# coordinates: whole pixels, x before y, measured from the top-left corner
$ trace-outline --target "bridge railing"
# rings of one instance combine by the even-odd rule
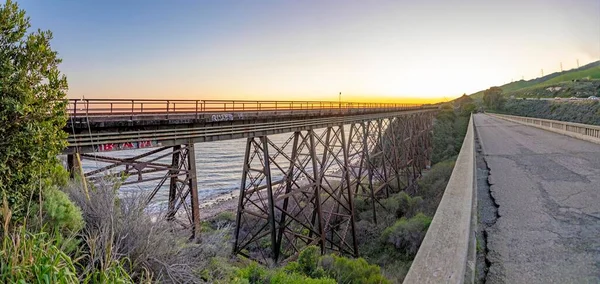
[[[507,120],[523,124],[528,125],[547,130],[591,142],[600,144],[600,126],[569,122],[536,118],[510,115],[487,113],[490,115]]]
[[[403,283],[474,283],[475,253],[476,211],[477,206],[476,189],[474,133],[473,118],[471,117],[466,135],[446,189],[429,228],[406,277]]]
[[[174,114],[179,114],[183,113],[190,114],[208,113],[235,112],[284,111],[292,112],[296,111],[319,110],[376,109],[412,109],[419,108],[423,105],[414,104],[374,103],[338,102],[330,101],[261,101],[239,100],[162,100],[140,99],[131,100],[121,99],[69,99],[68,112],[71,116],[79,116],[92,115],[96,116],[105,115]]]

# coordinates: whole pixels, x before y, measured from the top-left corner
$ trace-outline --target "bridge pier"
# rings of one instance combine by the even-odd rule
[[[235,241],[232,253],[265,261],[270,258],[277,262],[286,257],[294,255],[305,245],[318,245],[323,253],[331,251],[358,257],[358,247],[356,239],[354,197],[362,197],[371,207],[373,220],[376,224],[378,206],[385,208],[379,200],[390,195],[394,183],[397,192],[413,186],[430,156],[429,142],[433,115],[429,114],[405,117],[362,121],[348,125],[349,131],[347,136],[343,124],[327,127],[319,134],[312,129],[294,132],[282,145],[277,145],[265,135],[247,138],[236,220]],[[259,255],[267,249],[268,255]],[[416,124],[415,120],[424,120]]]
[[[70,175],[71,180],[72,179],[74,178],[78,175],[80,175],[81,167],[81,162],[79,156],[78,158],[78,153],[73,153],[75,154],[68,154],[67,157],[67,169]]]
[[[182,145],[177,145],[173,146],[172,159],[171,168],[168,173],[170,179],[169,184],[169,190],[168,209],[166,218],[172,221],[176,219],[176,214],[182,205],[185,207],[188,205],[186,201],[188,194],[190,197],[190,208],[184,210],[187,214],[191,211],[191,219],[189,215],[187,218],[191,220],[192,230],[192,238],[197,240],[200,235],[200,218],[199,205],[198,186],[195,153],[195,147],[193,143]],[[179,175],[181,171],[185,172],[185,178],[180,180]],[[153,192],[152,196],[148,202],[150,202],[153,196],[157,192]]]
[[[234,253],[264,260],[271,258],[277,263],[282,257],[290,256],[306,245],[318,245],[323,253],[327,250],[337,251],[345,254],[358,255],[354,222],[353,195],[349,186],[349,176],[345,162],[347,157],[343,125],[328,128],[319,135],[312,130],[294,132],[283,145],[276,145],[266,136],[247,138],[245,158],[236,222]],[[270,255],[252,255],[251,251],[260,247],[264,248],[265,241],[270,243]]]
[[[114,180],[123,179],[120,185],[127,185],[159,181],[150,193],[147,200],[148,204],[152,201],[163,186],[168,182],[168,203],[165,218],[180,224],[185,228],[192,228],[192,239],[197,239],[200,235],[200,219],[198,185],[194,143],[190,143],[179,145],[148,149],[145,153],[126,158],[119,158],[100,155],[98,152],[81,154],[75,153],[67,155],[67,164],[72,177],[80,174],[81,160],[88,160],[96,163],[97,169],[82,174],[90,183],[97,183],[103,180]],[[159,161],[169,157],[172,161],[168,164]],[[184,214],[177,214],[183,208]],[[156,175],[163,172],[162,176]]]

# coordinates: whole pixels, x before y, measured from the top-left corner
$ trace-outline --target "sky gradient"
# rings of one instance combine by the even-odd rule
[[[423,1],[142,1],[74,1],[16,0],[30,17],[34,28],[49,29],[54,33],[53,47],[64,60],[61,69],[69,78],[69,98],[253,99],[304,100],[337,100],[340,91],[344,101],[371,100],[410,101],[415,99],[444,100],[523,78],[529,79],[560,70],[561,61],[565,70],[576,67],[576,59],[582,65],[600,59],[600,0],[522,0],[484,1],[427,0]]]

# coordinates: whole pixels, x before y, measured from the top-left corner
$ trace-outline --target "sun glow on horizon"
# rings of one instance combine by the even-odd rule
[[[69,77],[69,98],[112,98],[266,100],[316,100],[337,101],[340,91],[344,101],[439,102],[518,80],[539,77],[542,69],[545,74],[568,69],[600,59],[600,2],[596,0],[578,0],[575,6],[572,1],[552,0],[511,0],[501,1],[447,0],[367,2],[357,0],[337,1],[189,2],[173,4],[162,1],[111,3],[107,1],[91,3],[52,3],[44,1],[33,4],[24,1],[23,5],[33,20],[33,28],[50,29],[55,37],[52,44],[63,60],[60,69]]]

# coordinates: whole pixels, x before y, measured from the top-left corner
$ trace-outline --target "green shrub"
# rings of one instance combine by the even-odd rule
[[[236,220],[236,215],[234,212],[228,211],[223,211],[219,213],[211,220],[211,223],[215,224],[217,228],[218,227],[225,225],[234,223]]]
[[[214,257],[210,259],[209,264],[201,273],[202,275],[202,279],[207,282],[212,283],[220,280],[229,282],[233,280],[237,272],[237,268],[231,264],[227,258],[223,257]]]
[[[318,247],[314,246],[309,246],[299,253],[298,262],[292,261],[271,278],[271,283],[337,283],[367,283],[389,283],[381,274],[380,268],[376,265],[371,265],[365,260],[361,258],[355,259],[330,255],[319,256],[320,252]],[[287,273],[290,278],[285,278],[281,273]],[[285,279],[285,282],[277,282],[276,280]],[[306,282],[294,282],[298,280],[308,281]],[[307,277],[302,279],[300,276]],[[281,278],[274,278],[276,276]]]
[[[375,265],[370,265],[364,258],[353,259],[331,255],[323,256],[321,260],[321,264],[323,268],[328,275],[339,283],[363,283],[367,284],[372,283],[389,283],[389,281],[383,277],[379,266]]]
[[[467,112],[462,115],[458,115],[451,109],[446,109],[439,112],[434,122],[433,128],[432,145],[433,143],[432,162],[434,164],[452,157],[458,155],[465,135],[470,117]]]
[[[562,101],[558,102],[545,100],[509,100],[503,112],[509,114],[513,115],[531,117],[588,124],[595,125],[600,125],[600,103],[597,101],[582,101],[570,102]]]
[[[67,194],[58,189],[51,187],[42,193],[43,198],[42,199],[41,208],[43,226],[52,230],[57,230],[61,232],[77,232],[84,227],[84,222],[80,208],[75,205],[69,198]],[[33,218],[39,220],[38,214],[39,210],[39,205],[35,204],[31,213]]]
[[[415,256],[431,222],[432,218],[420,213],[409,219],[403,217],[392,226],[385,230],[382,236],[383,240],[401,250],[408,256]]]
[[[319,265],[320,253],[321,255],[320,249],[316,246],[307,246],[304,250],[300,252],[298,259],[298,265],[301,273],[307,276],[314,278],[322,278],[325,274],[323,270]]]
[[[300,252],[298,259],[298,263],[301,270],[305,275],[311,276],[318,267],[318,262],[320,255],[320,249],[315,246],[309,246]]]
[[[418,194],[423,197],[423,201],[420,206],[419,211],[429,216],[433,216],[435,214],[453,170],[455,162],[454,160],[446,160],[436,164],[428,171],[424,175],[418,182]]]
[[[419,196],[412,197],[404,191],[399,193],[395,194],[384,200],[382,202],[389,211],[394,212],[396,217],[411,217],[415,215],[423,202],[423,198]]]
[[[412,259],[411,261],[406,260],[391,259],[382,265],[382,273],[386,278],[390,280],[394,283],[402,283],[408,272],[412,263]]]
[[[371,208],[370,204],[366,202],[364,197],[359,195],[357,195],[354,199],[354,206],[355,212],[359,214],[360,213],[362,212],[371,210]]]
[[[249,284],[262,283],[267,283],[268,279],[268,271],[257,263],[252,261],[249,265],[243,268],[238,271],[238,276],[242,279],[247,279]]]
[[[333,279],[329,278],[312,278],[296,273],[292,273],[290,274],[278,269],[270,278],[270,283],[275,284],[334,284],[338,283]]]

